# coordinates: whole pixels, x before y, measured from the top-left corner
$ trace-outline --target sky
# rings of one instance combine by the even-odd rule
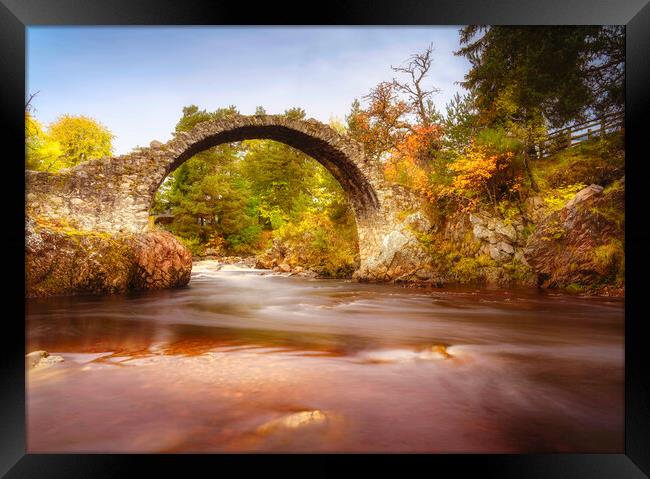
[[[184,106],[194,104],[209,111],[234,104],[242,114],[254,114],[256,106],[263,106],[269,114],[281,113],[294,106],[302,107],[309,117],[325,122],[333,118],[343,120],[355,98],[360,98],[379,82],[389,80],[396,75],[390,68],[404,63],[411,54],[422,51],[433,43],[433,62],[427,84],[442,90],[432,98],[437,107],[444,111],[444,106],[456,92],[463,92],[460,82],[469,68],[469,61],[452,53],[458,49],[458,27],[209,27],[37,27],[27,28],[27,95],[38,92],[32,103],[36,118],[46,125],[62,114],[90,116],[105,125],[116,136],[113,142],[115,155],[127,153],[137,146],[147,146],[153,140],[168,142]]]

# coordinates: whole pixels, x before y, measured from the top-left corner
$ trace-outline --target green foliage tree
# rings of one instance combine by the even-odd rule
[[[217,238],[237,244],[239,232],[255,223],[248,207],[250,192],[246,180],[239,175],[238,164],[241,158],[242,149],[240,143],[219,145],[196,154],[176,169],[166,180],[157,193],[153,208],[154,212],[170,211],[174,216],[172,231],[188,240],[193,239],[204,245]],[[220,119],[239,114],[235,106],[218,109],[212,112],[201,110],[194,104],[183,108],[183,113],[176,126],[176,131],[187,131],[204,121]]]
[[[622,109],[624,101],[623,90],[624,66],[624,29],[620,26],[493,27],[470,25],[460,30],[461,49],[455,54],[465,56],[472,65],[462,84],[476,95],[476,102],[483,123],[489,125],[500,124],[506,126],[508,122],[535,125],[545,122],[554,127],[583,118],[587,115]]]
[[[519,137],[526,145],[522,163],[532,190],[539,191],[529,163],[529,157],[534,156],[534,145],[544,138],[548,127],[557,127],[584,119],[589,116],[622,110],[624,103],[623,87],[624,71],[624,29],[620,26],[494,27],[469,25],[460,30],[461,49],[455,54],[467,57],[472,66],[462,84],[474,94],[481,126],[505,128],[511,136]]]
[[[442,121],[444,129],[444,134],[443,141],[445,149],[457,153],[462,153],[467,150],[473,138],[474,138],[479,131],[477,110],[475,104],[475,98],[470,94],[461,95],[457,92],[446,105],[446,113]]]
[[[253,140],[246,142],[246,156],[242,166],[242,172],[250,181],[252,193],[259,198],[259,205],[260,217],[264,224],[275,229],[285,222],[290,220],[294,209],[294,204],[301,195],[312,195],[313,180],[318,164],[308,156],[284,144],[273,141]]]

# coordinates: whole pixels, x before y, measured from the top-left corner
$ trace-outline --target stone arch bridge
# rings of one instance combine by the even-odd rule
[[[423,264],[423,253],[413,233],[414,228],[426,229],[426,220],[418,212],[418,200],[407,191],[384,180],[381,165],[367,157],[359,143],[315,120],[297,120],[275,115],[235,116],[225,119],[202,122],[187,132],[178,132],[168,143],[152,142],[150,147],[138,149],[127,155],[95,159],[55,173],[26,171],[26,208],[28,217],[62,220],[78,229],[112,233],[144,233],[149,228],[148,217],[155,193],[165,178],[175,169],[198,152],[220,144],[250,139],[272,139],[289,145],[309,155],[326,167],[342,186],[354,210],[359,236],[360,266],[355,275],[360,279],[383,281],[412,277]]]

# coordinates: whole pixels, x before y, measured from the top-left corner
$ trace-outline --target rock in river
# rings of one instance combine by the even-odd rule
[[[42,350],[38,350],[27,354],[25,358],[26,364],[26,369],[30,369],[50,366],[57,363],[64,361],[63,357],[54,355],[50,355],[47,351]]]
[[[127,291],[178,287],[189,283],[192,264],[191,253],[168,232],[156,231],[134,234],[110,234],[101,232],[76,230],[68,226],[42,225],[29,218],[26,225],[26,296],[31,297],[83,294],[123,293]]]

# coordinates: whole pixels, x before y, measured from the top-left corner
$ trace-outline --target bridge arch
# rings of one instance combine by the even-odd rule
[[[319,162],[330,172],[343,188],[358,218],[376,213],[380,206],[375,183],[379,180],[375,165],[367,162],[361,145],[337,132],[330,127],[314,120],[297,120],[277,115],[242,116],[238,115],[222,120],[213,120],[198,124],[190,131],[177,133],[176,137],[165,145],[154,146],[174,153],[159,163],[160,169],[151,172],[155,191],[169,174],[187,160],[199,152],[221,144],[251,139],[270,139],[286,144],[301,151]]]

